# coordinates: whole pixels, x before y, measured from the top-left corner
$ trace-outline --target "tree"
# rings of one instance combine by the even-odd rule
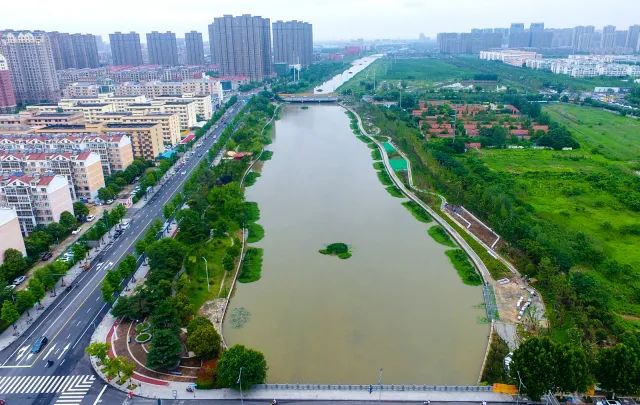
[[[0,313],[0,318],[8,325],[15,323],[19,319],[20,315],[15,306],[11,300],[6,300],[3,304]]]
[[[34,297],[32,292],[28,290],[24,290],[16,292],[16,307],[19,313],[21,313],[28,309],[32,307],[36,301]]]
[[[89,355],[97,358],[104,364],[108,354],[109,348],[109,344],[104,342],[94,342],[86,347],[86,351]]]
[[[170,270],[174,272],[174,274],[178,272],[182,266],[185,254],[186,253],[183,245],[174,239],[170,238],[165,238],[152,243],[152,244],[146,248],[146,252],[149,262],[150,269],[158,269],[160,268]]]
[[[46,232],[42,231],[33,231],[29,236],[24,239],[25,243],[26,250],[29,257],[33,258],[37,258],[40,254],[48,250],[49,247],[53,241],[52,237]]]
[[[88,214],[89,216],[89,210],[87,206],[83,203],[79,201],[73,203],[73,210],[77,219],[81,221],[84,221],[87,216]]]
[[[517,382],[520,378],[523,384],[522,391],[530,396],[533,400],[538,401],[545,392],[556,390],[557,382],[557,371],[559,354],[556,345],[548,338],[533,337],[526,340],[513,354],[513,360],[510,366],[510,370],[512,377]]]
[[[60,218],[59,222],[63,227],[69,231],[74,230],[77,225],[77,221],[73,214],[72,214],[67,211],[65,211],[60,214]]]
[[[28,284],[28,288],[32,293],[37,303],[42,297],[43,298],[45,294],[45,289],[41,281],[34,277],[32,278],[31,278]]]
[[[153,312],[150,319],[151,324],[154,330],[177,330],[180,326],[178,318],[178,311],[172,300],[163,300]]]
[[[122,381],[128,380],[132,377],[135,370],[135,363],[126,357],[122,357],[118,356],[119,361],[120,375]]]
[[[242,367],[242,383],[244,387],[248,387],[262,383],[266,380],[267,364],[263,354],[255,350],[249,349],[242,345],[234,345],[223,353],[217,365],[217,383],[219,387],[239,389],[239,383],[238,379],[240,370]]]
[[[216,357],[219,354],[221,345],[221,337],[211,324],[202,325],[190,334],[187,339],[187,347],[194,352],[197,357],[204,360]]]
[[[597,380],[602,388],[617,395],[634,395],[640,393],[640,353],[630,346],[624,343],[620,343],[613,347],[601,349],[597,355],[595,374]]]
[[[24,274],[28,268],[28,264],[21,252],[15,249],[9,248],[4,253],[4,262],[1,267],[1,271],[2,275],[7,281],[11,281],[16,277]]]
[[[151,348],[147,356],[147,366],[152,369],[157,370],[166,370],[175,367],[179,361],[179,356],[182,346],[177,334],[174,330],[160,329],[154,331],[151,343]]]
[[[118,291],[117,287],[113,286],[111,282],[107,279],[105,278],[102,283],[101,286],[101,293],[103,298],[105,302],[112,303],[115,299],[114,294]]]
[[[559,347],[559,351],[558,366],[556,370],[557,374],[557,391],[564,392],[585,392],[589,384],[591,384],[593,379],[590,370],[590,365],[585,350],[581,347],[574,344],[564,344]]]
[[[198,329],[203,326],[213,326],[212,322],[209,319],[202,316],[195,316],[189,323],[187,326],[187,335],[191,335],[196,329]]]

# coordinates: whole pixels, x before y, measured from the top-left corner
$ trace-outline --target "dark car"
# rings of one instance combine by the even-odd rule
[[[41,336],[32,344],[31,349],[31,353],[37,353],[41,351],[48,341],[48,338],[45,336]]]
[[[44,252],[43,254],[42,252],[40,259],[43,261],[49,260],[53,255],[52,252]]]

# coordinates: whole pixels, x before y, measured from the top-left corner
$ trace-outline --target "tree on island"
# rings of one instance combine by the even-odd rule
[[[325,249],[319,250],[319,253],[326,255],[331,255],[336,256],[342,259],[346,259],[351,257],[351,253],[347,244],[339,242],[329,244]]]

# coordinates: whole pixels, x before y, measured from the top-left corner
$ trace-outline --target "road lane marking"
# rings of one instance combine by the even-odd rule
[[[58,361],[64,354],[68,348],[69,348],[70,344],[67,344],[62,350],[62,351],[58,357],[57,358]]]
[[[93,403],[93,405],[97,405],[100,401],[101,403],[101,398],[107,387],[107,385],[105,384],[98,395],[96,399]]]
[[[53,344],[49,349],[46,354],[45,357],[48,357],[52,351],[53,351],[57,344]]]

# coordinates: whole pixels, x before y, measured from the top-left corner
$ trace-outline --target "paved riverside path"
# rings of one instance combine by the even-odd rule
[[[459,233],[445,220],[434,210],[420,199],[411,190],[410,191],[398,177],[392,167],[382,144],[365,130],[360,117],[356,111],[346,105],[342,105],[344,108],[353,113],[357,120],[359,130],[376,144],[380,151],[382,156],[383,162],[387,171],[395,185],[411,200],[418,204],[432,216],[434,220],[450,234],[471,259],[485,282],[490,282],[493,280],[486,266],[482,260]]]

